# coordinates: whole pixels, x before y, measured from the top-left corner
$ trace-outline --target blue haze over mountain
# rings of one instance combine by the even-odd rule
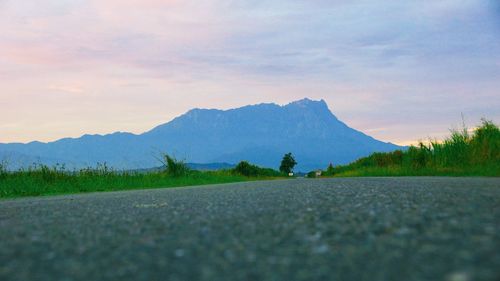
[[[244,160],[263,166],[277,168],[284,153],[293,152],[298,163],[296,170],[305,171],[326,167],[329,163],[344,164],[375,152],[390,151],[402,148],[396,145],[379,141],[347,126],[333,115],[324,101],[315,101],[304,99],[282,106],[271,104],[261,104],[226,110],[204,109],[194,109],[168,122],[140,135],[119,132],[107,135],[85,135],[79,138],[67,138],[48,143],[34,142],[26,144],[0,144],[0,159],[6,159],[9,163],[10,168],[16,168],[36,162],[51,165],[64,162],[68,168],[82,168],[106,162],[110,166],[119,169],[134,169],[154,167],[162,164],[156,159],[163,151],[192,163],[214,163],[218,162],[235,163]]]

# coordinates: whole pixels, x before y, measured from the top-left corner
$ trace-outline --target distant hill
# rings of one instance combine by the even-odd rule
[[[227,110],[205,109],[194,109],[168,122],[140,135],[119,132],[107,135],[85,135],[79,138],[67,138],[48,143],[34,142],[26,144],[0,144],[0,159],[7,159],[11,167],[25,166],[35,161],[51,165],[57,163],[66,163],[69,168],[81,168],[105,162],[116,169],[137,169],[155,167],[160,163],[154,158],[164,151],[192,163],[237,163],[243,159],[262,166],[277,168],[284,153],[292,151],[298,163],[296,170],[306,171],[326,167],[329,163],[344,164],[375,152],[382,152],[400,149],[397,145],[379,141],[347,126],[333,115],[325,102],[303,99],[283,106],[272,104],[258,104]]]

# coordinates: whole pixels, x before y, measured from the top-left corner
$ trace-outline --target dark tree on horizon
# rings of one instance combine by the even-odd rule
[[[293,156],[291,152],[286,154],[285,154],[281,162],[281,164],[279,168],[280,171],[287,174],[291,172],[292,172],[294,167],[297,163]]]

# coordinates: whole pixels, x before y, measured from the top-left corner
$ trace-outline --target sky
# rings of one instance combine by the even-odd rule
[[[462,124],[462,113],[467,126],[474,127],[484,117],[498,123],[500,118],[500,0],[379,0],[375,1],[319,0],[202,0],[0,0],[0,142],[52,141],[64,137],[77,137],[87,133],[104,134],[119,131],[141,133],[168,121],[192,108],[214,108],[225,109],[266,102],[285,104],[305,97],[325,100],[334,114],[350,126],[381,140],[401,144],[408,144],[431,138],[441,138]]]

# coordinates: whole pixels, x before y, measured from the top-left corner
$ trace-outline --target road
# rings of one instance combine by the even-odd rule
[[[351,178],[347,179],[299,179],[242,183],[197,187],[86,194],[0,201],[0,280],[209,280],[447,280],[451,281],[500,280],[500,178]]]

